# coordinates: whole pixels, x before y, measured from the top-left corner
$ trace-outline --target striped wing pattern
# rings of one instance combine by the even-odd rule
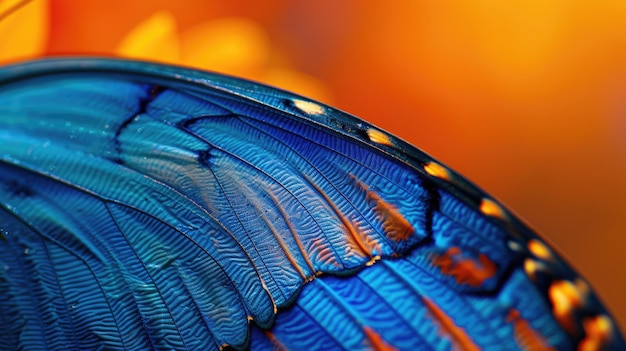
[[[606,311],[584,282],[536,235],[487,195],[424,153],[358,119],[331,108],[288,93],[238,79],[155,64],[98,59],[38,61],[0,70],[0,327],[0,349],[126,349],[130,350],[285,349],[404,350],[425,349],[555,349],[623,347],[623,340]]]

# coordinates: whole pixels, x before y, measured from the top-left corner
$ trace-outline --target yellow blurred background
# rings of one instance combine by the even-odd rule
[[[129,1],[30,0],[0,2],[0,63],[12,62],[28,57],[67,54],[92,54],[146,58],[228,73],[266,82],[316,98],[363,118],[420,147],[464,175],[510,207],[553,243],[593,285],[620,323],[626,325],[625,244],[626,212],[626,4],[623,0],[427,1],[331,0],[303,1],[163,0]]]

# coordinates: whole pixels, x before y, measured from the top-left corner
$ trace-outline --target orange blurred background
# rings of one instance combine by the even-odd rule
[[[0,19],[0,62],[5,63],[28,57],[64,54],[98,54],[145,58],[224,72],[265,82],[314,97],[363,118],[420,147],[469,178],[510,207],[559,248],[596,289],[621,324],[626,325],[626,282],[624,278],[626,213],[626,1],[531,0],[521,1],[436,1],[320,0],[315,2],[206,0],[173,2],[164,0],[124,1],[33,0]],[[0,1],[0,13],[5,13],[19,1]]]

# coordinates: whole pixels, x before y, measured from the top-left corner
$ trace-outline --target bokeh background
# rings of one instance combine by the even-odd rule
[[[31,57],[74,54],[89,54],[145,58],[233,74],[283,87],[318,99],[363,118],[416,145],[474,181],[520,215],[562,252],[596,289],[622,326],[626,324],[625,234],[626,219],[626,3],[622,0],[429,1],[321,0],[307,2],[280,0],[250,1],[183,0],[109,1],[51,0],[0,0],[0,64]]]

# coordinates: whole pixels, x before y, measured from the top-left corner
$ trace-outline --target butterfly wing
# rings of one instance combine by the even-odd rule
[[[0,336],[0,348],[49,349],[281,349],[519,349],[624,346],[623,340],[606,311],[585,283],[553,250],[489,196],[421,151],[359,119],[307,99],[247,81],[180,68],[136,62],[96,59],[38,61],[3,69],[0,73],[0,322],[5,333]]]

